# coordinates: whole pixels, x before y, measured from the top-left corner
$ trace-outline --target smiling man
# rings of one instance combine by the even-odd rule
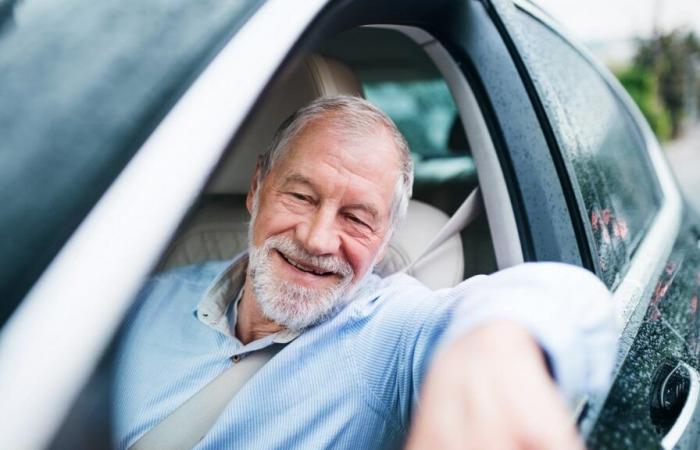
[[[146,285],[126,327],[117,363],[115,405],[117,447],[124,449],[231,448],[397,448],[408,443],[413,448],[575,448],[581,446],[563,401],[606,386],[616,345],[608,289],[589,272],[561,264],[528,264],[468,280],[451,289],[434,292],[404,274],[381,278],[371,270],[384,254],[393,231],[406,212],[412,184],[412,164],[406,142],[388,117],[364,99],[341,96],[316,100],[282,124],[269,151],[260,159],[246,203],[251,215],[248,251],[229,262],[200,264],[157,275]],[[265,363],[243,367],[255,358]]]
[[[299,330],[319,321],[352,297],[346,294],[368,274],[381,257],[391,235],[393,216],[404,215],[411,187],[411,164],[405,142],[398,132],[379,123],[387,118],[367,116],[363,109],[335,108],[329,102],[310,106],[286,128],[287,133],[278,135],[274,146],[279,150],[268,153],[256,173],[247,201],[247,206],[252,215],[248,273],[243,292],[242,307],[264,323],[272,321],[280,328]],[[240,321],[236,331],[245,342],[251,335],[247,321]],[[336,102],[361,105],[362,101],[350,97]],[[281,152],[293,142],[294,151]]]

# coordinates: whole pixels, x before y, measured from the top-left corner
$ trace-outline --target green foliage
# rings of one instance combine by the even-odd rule
[[[698,102],[697,98],[691,99],[695,90],[692,85],[698,83],[697,63],[700,59],[700,39],[692,32],[684,33],[677,30],[646,40],[640,41],[634,61],[636,66],[649,72],[657,81],[657,88],[660,99],[670,118],[672,136],[676,136],[689,106],[689,102]]]
[[[671,136],[672,130],[670,114],[664,107],[661,102],[657,93],[657,87],[656,80],[653,73],[649,70],[638,66],[633,65],[617,72],[616,75],[620,82],[631,96],[649,123],[652,129],[660,141],[667,141]]]

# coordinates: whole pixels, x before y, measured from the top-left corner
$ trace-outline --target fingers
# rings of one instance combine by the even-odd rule
[[[459,341],[436,359],[426,380],[417,416],[412,428],[407,447],[411,449],[439,448],[444,449],[582,449],[583,445],[576,431],[572,418],[554,384],[547,373],[539,348],[524,331],[508,323],[478,329]]]

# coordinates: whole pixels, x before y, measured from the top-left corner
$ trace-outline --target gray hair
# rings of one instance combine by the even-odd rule
[[[337,117],[342,119],[334,123],[334,127],[342,127],[342,132],[357,136],[366,136],[368,131],[382,129],[388,132],[398,152],[400,175],[395,188],[395,193],[391,208],[390,225],[390,233],[394,230],[397,224],[405,217],[412,191],[413,179],[413,166],[408,145],[405,139],[392,120],[377,107],[368,101],[360,97],[344,95],[329,97],[322,97],[301,108],[284,121],[277,130],[270,146],[266,153],[261,156],[259,170],[259,185],[262,180],[272,169],[274,165],[289,148],[293,140],[297,137],[313,122],[322,118]]]

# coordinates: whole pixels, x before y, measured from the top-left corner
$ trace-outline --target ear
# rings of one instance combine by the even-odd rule
[[[261,169],[260,166],[260,161],[258,160],[254,171],[252,177],[249,190],[246,196],[246,207],[249,213],[252,215],[253,209],[253,202],[254,194],[259,187],[258,184],[259,174]]]

